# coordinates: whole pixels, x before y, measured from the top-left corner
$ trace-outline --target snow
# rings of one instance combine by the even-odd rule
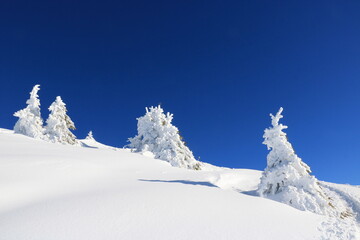
[[[84,138],[86,139],[81,139],[77,141],[80,143],[80,146],[88,148],[103,149],[108,149],[117,150],[120,148],[113,147],[100,143],[93,138]]]
[[[287,240],[306,239],[324,239],[328,236],[339,239],[352,239],[341,232],[348,225],[337,220],[312,213],[298,210],[285,204],[257,196],[256,191],[261,175],[261,171],[242,169],[230,169],[217,167],[205,164],[202,171],[196,171],[173,167],[169,163],[144,154],[133,153],[128,150],[110,147],[89,139],[79,140],[85,147],[50,143],[20,135],[4,129],[0,129],[0,190],[2,194],[0,200],[0,240],[61,240],[84,240],[171,239],[180,240],[189,239],[217,239],[242,239],[246,240],[267,239]],[[359,189],[342,185],[330,186],[348,194],[347,201],[359,201]],[[332,234],[331,220],[337,224],[338,233]]]

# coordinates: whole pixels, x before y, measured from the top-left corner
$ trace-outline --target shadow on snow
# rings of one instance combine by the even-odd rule
[[[154,180],[142,179],[138,179],[139,181],[150,182],[168,183],[178,183],[192,185],[198,185],[210,187],[217,187],[217,186],[209,182],[201,182],[185,180]]]
[[[91,148],[98,149],[98,147],[94,147],[86,144],[82,142],[80,143],[81,145],[81,147]]]
[[[260,197],[257,191],[258,190],[254,190],[250,191],[237,191],[237,192],[247,195],[251,196]]]

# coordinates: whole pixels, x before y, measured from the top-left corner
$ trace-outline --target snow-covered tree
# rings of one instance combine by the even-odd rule
[[[73,145],[77,143],[76,136],[69,130],[76,130],[75,126],[73,122],[67,114],[66,104],[62,100],[59,95],[54,102],[53,102],[49,108],[50,112],[49,116],[46,122],[47,124],[45,128],[45,132],[47,136],[50,141]]]
[[[14,113],[14,116],[19,118],[14,127],[14,132],[35,138],[43,138],[44,134],[43,121],[41,117],[40,110],[40,102],[38,94],[37,94],[40,89],[40,85],[35,85],[30,93],[30,97],[27,101],[27,107]]]
[[[89,140],[95,140],[93,136],[93,132],[91,131],[90,130],[86,138],[84,139]]]
[[[146,113],[143,117],[137,118],[138,122],[137,127],[138,135],[133,138],[129,138],[130,143],[128,146],[139,152],[144,152],[149,151],[153,153],[155,157],[169,162],[173,166],[197,170],[200,170],[201,164],[194,157],[192,153],[182,140],[178,128],[171,124],[173,118],[173,114],[167,113],[165,116],[163,109],[159,106],[155,107],[146,108]]]
[[[270,151],[267,157],[267,166],[262,175],[258,191],[260,195],[278,201],[285,203],[301,210],[307,210],[315,213],[331,215],[331,213],[335,211],[333,205],[330,200],[326,195],[319,182],[315,177],[310,175],[311,171],[309,166],[302,161],[296,154],[292,146],[288,141],[286,134],[282,131],[288,127],[283,125],[278,121],[283,117],[281,114],[284,108],[281,108],[275,116],[270,114],[272,121],[272,127],[265,129],[263,145],[264,143]]]

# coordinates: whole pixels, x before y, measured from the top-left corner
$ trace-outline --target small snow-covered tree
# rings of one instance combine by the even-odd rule
[[[89,140],[95,140],[93,136],[92,130],[91,132],[90,130],[86,138],[84,139]]]
[[[146,108],[146,113],[143,117],[137,118],[138,122],[137,127],[138,135],[133,138],[129,138],[130,143],[128,146],[139,152],[151,151],[155,156],[155,158],[161,159],[169,162],[173,166],[197,170],[201,170],[201,164],[194,157],[192,153],[182,140],[178,128],[171,124],[174,115],[167,113],[165,116],[163,109],[159,106],[155,107]]]
[[[46,122],[47,124],[45,128],[45,132],[50,141],[73,145],[77,143],[76,136],[69,130],[76,130],[75,126],[73,122],[67,114],[66,104],[62,100],[59,95],[54,102],[53,102],[49,108],[50,112],[49,116]]]
[[[43,121],[41,117],[40,110],[40,102],[38,94],[37,94],[40,89],[40,85],[35,85],[30,93],[30,98],[26,101],[27,107],[14,113],[14,116],[19,118],[14,127],[14,132],[28,136],[34,138],[43,138],[44,134]]]
[[[310,175],[311,171],[309,166],[302,161],[296,154],[292,146],[288,141],[286,134],[282,131],[288,127],[278,123],[283,116],[281,114],[284,108],[281,108],[275,116],[270,114],[272,121],[272,127],[265,129],[264,136],[264,143],[270,151],[267,157],[267,166],[262,175],[258,191],[260,195],[271,199],[285,203],[301,210],[307,210],[315,213],[331,215],[334,210],[332,204],[321,187],[318,181],[315,177]]]

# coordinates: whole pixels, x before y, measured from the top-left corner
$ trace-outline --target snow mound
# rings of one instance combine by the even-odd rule
[[[106,145],[96,141],[95,139],[80,139],[78,141],[81,147],[90,148],[101,149],[105,149],[118,150],[119,148],[114,147]]]

